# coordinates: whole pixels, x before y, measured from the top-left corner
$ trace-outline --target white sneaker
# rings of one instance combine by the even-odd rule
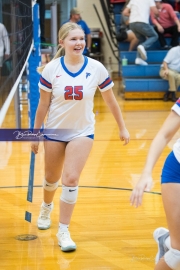
[[[138,52],[139,52],[142,59],[145,60],[147,59],[147,54],[143,46],[144,45],[139,45],[137,48]]]
[[[166,229],[162,227],[161,227],[159,228],[158,228],[154,231],[153,236],[155,241],[157,242],[158,246],[158,251],[156,255],[155,261],[156,265],[159,261],[169,249],[167,247],[165,244],[165,241],[166,239],[169,235],[169,231]]]
[[[37,223],[38,229],[45,230],[49,228],[50,228],[51,224],[50,216],[51,212],[53,209],[53,202],[51,207],[52,208],[50,208],[43,206],[43,203],[41,206],[40,214],[38,218]]]
[[[144,65],[145,66],[149,64],[140,58],[136,58],[135,60],[135,64],[140,65]]]
[[[56,235],[58,239],[58,243],[60,247],[61,245],[61,250],[66,252],[67,251],[71,251],[76,250],[76,245],[72,240],[70,236],[70,233],[68,232],[58,232]]]

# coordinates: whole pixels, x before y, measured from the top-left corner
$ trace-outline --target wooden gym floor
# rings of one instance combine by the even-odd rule
[[[130,144],[124,147],[118,137],[118,131],[115,121],[98,92],[95,97],[96,130],[94,144],[91,154],[81,176],[78,201],[71,222],[70,229],[73,240],[77,243],[77,251],[69,253],[63,253],[57,243],[56,235],[58,224],[58,205],[61,187],[57,190],[54,201],[55,205],[52,215],[52,225],[49,230],[41,231],[37,229],[36,222],[42,200],[43,156],[43,145],[40,145],[40,151],[35,161],[33,203],[27,202],[27,195],[30,160],[30,144],[26,142],[0,142],[0,196],[1,200],[0,209],[1,213],[0,218],[1,227],[0,248],[0,270],[7,270],[117,270],[130,270],[134,269],[143,270],[153,269],[157,247],[152,235],[154,230],[160,226],[167,226],[160,193],[160,181],[161,169],[166,156],[171,150],[174,141],[179,135],[179,131],[165,149],[154,170],[154,186],[153,191],[144,195],[143,205],[137,209],[131,206],[129,200],[132,188],[139,178],[150,144],[152,140],[168,114],[173,103],[169,102],[147,100],[139,101],[125,101],[118,81],[115,81],[114,91],[122,111],[126,124],[131,136]],[[13,103],[6,117],[3,127],[10,128],[15,128]],[[28,128],[27,113],[27,107],[25,103],[22,107],[22,128]],[[24,236],[30,237],[34,235],[37,239],[26,241],[21,241],[16,238]],[[24,217],[26,211],[32,213],[31,223],[26,221]]]

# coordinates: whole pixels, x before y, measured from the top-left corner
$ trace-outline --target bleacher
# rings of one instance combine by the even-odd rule
[[[165,93],[168,89],[168,81],[161,79],[159,75],[160,67],[167,52],[166,50],[161,50],[160,44],[158,40],[152,45],[152,47],[147,50],[147,57],[148,66],[135,65],[136,49],[132,52],[128,52],[129,44],[128,42],[122,42],[118,44],[119,51],[121,59],[125,58],[129,61],[127,66],[121,66],[121,71],[123,78],[125,88],[124,91],[125,91],[124,95],[125,99],[162,99]],[[114,20],[116,27],[116,31],[118,31],[120,24],[121,11],[124,5],[125,1],[123,0],[111,0],[112,8],[114,15]],[[167,37],[167,44],[170,44],[171,39]],[[176,96],[180,96],[180,87],[178,92]]]

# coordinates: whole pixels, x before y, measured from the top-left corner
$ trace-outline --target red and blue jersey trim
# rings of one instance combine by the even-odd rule
[[[180,97],[176,102],[176,103],[178,106],[179,108],[180,106]]]
[[[104,82],[99,85],[99,88],[102,89],[106,87],[107,86],[112,83],[112,81],[110,77],[108,77]]]
[[[50,89],[52,89],[52,84],[50,83],[41,76],[40,79],[40,83],[44,86]]]

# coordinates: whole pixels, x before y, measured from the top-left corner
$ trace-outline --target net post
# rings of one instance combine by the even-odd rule
[[[35,116],[39,100],[39,95],[40,97],[38,84],[40,77],[39,73],[37,71],[37,67],[40,66],[41,62],[40,43],[40,27],[39,10],[39,6],[40,5],[36,4],[33,7],[33,31],[34,43],[34,47],[29,58],[27,70],[28,75],[29,87],[28,94],[29,116],[29,126],[32,130],[34,126]],[[28,188],[27,197],[27,201],[32,202],[33,200],[34,175],[35,155],[32,151],[31,153],[31,157],[29,175]],[[29,222],[31,222],[31,213],[28,213],[28,215],[25,215],[25,220]]]
[[[37,71],[37,67],[41,65],[40,41],[40,27],[39,10],[39,6],[40,5],[36,4],[33,7],[33,29],[34,47],[29,58],[27,70],[28,76],[29,85],[28,96],[29,116],[29,128],[33,128],[34,125],[35,115],[39,100],[39,91],[38,84],[40,77],[39,73]]]
[[[12,52],[13,50],[12,59],[12,64],[13,72],[12,76],[13,84],[15,83],[17,76],[17,70],[16,65],[17,61],[16,44],[16,18],[15,3],[13,0],[11,3],[11,20],[12,38]],[[21,128],[21,117],[20,106],[19,89],[17,88],[14,95],[14,102],[15,114],[16,128]]]
[[[52,56],[54,57],[55,54],[57,50],[57,2],[55,1],[51,6],[51,44],[53,45],[52,48]]]

